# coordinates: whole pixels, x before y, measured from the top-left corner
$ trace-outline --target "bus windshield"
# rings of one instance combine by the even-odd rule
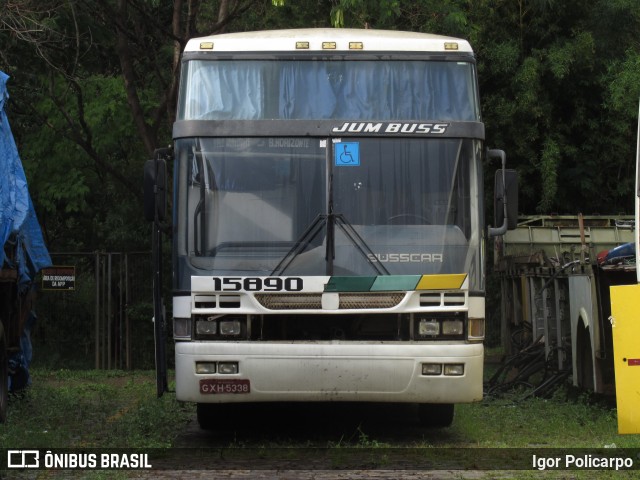
[[[366,120],[425,119],[435,120],[480,121],[475,79],[475,65],[469,61],[407,60],[296,60],[247,60],[217,59],[213,60],[190,60],[183,64],[178,120],[353,119]]]
[[[471,139],[447,138],[404,138],[372,137],[343,140],[302,137],[192,138],[177,140],[177,220],[178,224],[177,255],[186,259],[191,267],[215,275],[409,275],[445,273],[469,273],[471,290],[481,288],[480,234],[481,230],[478,184],[481,141]]]

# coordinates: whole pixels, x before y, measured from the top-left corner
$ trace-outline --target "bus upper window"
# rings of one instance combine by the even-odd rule
[[[297,119],[340,119],[383,120],[422,119],[460,121],[479,121],[479,111],[472,63],[439,61],[332,61],[192,60],[185,64],[178,116],[182,120],[198,119],[221,120]],[[279,92],[275,96],[265,92]]]

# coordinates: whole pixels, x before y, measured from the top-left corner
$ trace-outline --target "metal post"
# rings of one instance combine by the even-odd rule
[[[119,335],[120,339],[120,368],[124,370],[126,362],[126,331],[125,327],[126,319],[126,310],[127,306],[126,297],[126,254],[122,253],[120,255],[120,304],[119,308],[120,316],[120,331]]]
[[[108,281],[106,267],[106,262],[103,257],[102,264],[102,279],[103,291],[102,295],[101,316],[101,321],[102,339],[101,346],[102,368],[107,368],[107,350],[106,346],[107,338],[107,322],[105,316],[105,305],[108,294]]]
[[[162,295],[162,231],[156,222],[153,227],[153,255],[154,277],[153,285],[154,289],[154,326],[155,348],[157,397],[161,397],[168,389],[165,345],[164,318],[164,305]]]
[[[107,267],[108,271],[106,283],[107,287],[106,291],[107,309],[106,327],[107,329],[107,367],[110,371],[112,367],[112,331],[113,327],[112,308],[112,296],[111,292],[112,278],[112,254],[109,252],[107,259],[108,263]]]
[[[119,274],[118,291],[119,295],[118,306],[118,359],[117,368],[122,369],[123,367],[123,335],[124,295],[124,290],[123,292],[124,285],[123,276],[124,262],[123,253],[118,253],[119,265]]]
[[[128,254],[125,254],[124,273],[125,295],[124,315],[125,327],[125,361],[126,369],[130,371],[131,367],[130,326],[128,312],[128,307],[130,303],[130,289],[128,279],[129,279],[128,258]]]
[[[95,291],[96,295],[95,302],[95,368],[100,370],[100,307],[99,309],[100,301],[100,259],[99,254],[100,253],[96,252],[95,257]]]

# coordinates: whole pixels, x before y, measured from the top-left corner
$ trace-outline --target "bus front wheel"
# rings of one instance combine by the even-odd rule
[[[199,425],[201,429],[206,430],[213,430],[216,422],[216,416],[215,405],[213,404],[198,403],[196,409],[197,407],[197,420]]]
[[[422,426],[433,428],[439,428],[448,427],[452,424],[454,416],[454,404],[419,404],[418,409],[419,421]]]

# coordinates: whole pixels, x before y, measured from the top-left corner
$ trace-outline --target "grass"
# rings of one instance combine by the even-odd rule
[[[166,394],[161,398],[156,398],[154,371],[141,371],[55,370],[32,370],[33,385],[22,394],[10,396],[7,425],[0,426],[0,444],[14,448],[121,447],[144,448],[165,448],[173,446],[175,437],[194,417],[194,405],[176,402],[174,394]],[[584,395],[573,398],[560,389],[551,399],[533,397],[522,401],[520,392],[511,392],[497,398],[488,397],[480,403],[457,405],[454,423],[451,428],[440,430],[425,430],[421,437],[401,442],[403,446],[419,447],[426,446],[450,447],[515,448],[602,448],[613,445],[622,448],[640,448],[640,435],[618,435],[615,409]],[[343,446],[389,446],[389,440],[376,437],[377,432],[368,431],[361,424],[350,435],[327,439],[324,444],[314,441],[314,446],[328,447]],[[290,446],[288,440],[272,431],[273,446]]]
[[[384,468],[395,448],[451,447],[455,449],[474,449],[482,455],[495,453],[492,449],[518,448],[539,451],[546,449],[568,450],[572,448],[599,449],[607,447],[640,449],[640,435],[618,435],[615,408],[586,395],[570,395],[568,390],[559,390],[551,399],[529,398],[522,400],[524,392],[511,392],[498,397],[489,397],[480,403],[456,406],[455,423],[448,429],[426,430],[411,426],[378,428],[356,423],[346,433],[318,435],[293,422],[293,435],[279,429],[280,422],[276,419],[267,426],[250,424],[245,430],[231,431],[227,437],[203,436],[209,446],[259,452],[261,458],[287,458],[287,448],[293,447],[330,449],[335,468],[341,468],[353,455],[363,455],[378,468]],[[177,402],[173,393],[156,398],[154,371],[83,371],[34,369],[32,373],[33,385],[20,395],[10,397],[8,422],[0,427],[0,445],[4,448],[80,449],[101,448],[168,449],[176,446],[176,439],[196,417],[194,405]],[[545,472],[546,478],[593,478],[592,472]],[[598,478],[633,478],[632,472],[598,472]],[[519,471],[508,478],[538,478],[540,471]],[[487,478],[506,478],[499,473],[487,473]],[[98,471],[90,478],[101,478]]]
[[[560,390],[550,399],[533,397],[523,401],[518,400],[521,396],[515,392],[496,399],[486,399],[480,404],[458,406],[453,429],[470,447],[511,448],[606,448],[614,445],[621,448],[640,448],[640,435],[618,435],[617,430],[617,419],[615,410],[599,402],[594,402],[586,395],[573,399],[567,395],[565,390]]]
[[[155,396],[155,378],[153,372],[133,372],[84,370],[80,371],[62,370],[52,371],[32,370],[33,385],[21,394],[10,396],[7,424],[0,427],[0,444],[13,448],[123,448],[163,448],[170,447],[175,436],[193,416],[193,406],[178,403],[173,395],[166,395],[159,399]]]

